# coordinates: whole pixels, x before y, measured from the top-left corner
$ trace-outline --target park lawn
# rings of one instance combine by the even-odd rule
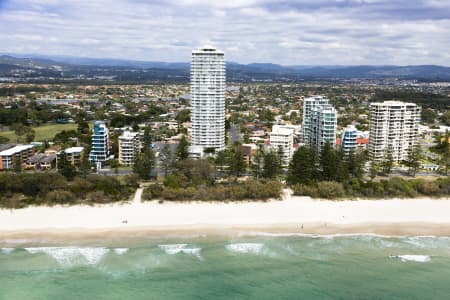
[[[58,133],[64,130],[76,130],[77,128],[77,124],[53,124],[49,125],[45,125],[34,127],[32,128],[34,129],[36,134],[34,140],[35,141],[42,141],[46,139],[51,139]],[[14,132],[15,131],[0,131],[0,136],[3,136],[9,138],[10,142],[15,142],[16,140],[16,136]]]

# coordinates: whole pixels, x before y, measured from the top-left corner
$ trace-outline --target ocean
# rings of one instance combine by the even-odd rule
[[[43,239],[20,240],[0,239],[0,300],[43,299],[85,300],[89,299],[278,299],[450,299],[450,237],[385,237],[368,235],[340,236],[309,236],[255,233],[232,236],[213,236],[129,237],[125,239],[105,239],[57,243]]]

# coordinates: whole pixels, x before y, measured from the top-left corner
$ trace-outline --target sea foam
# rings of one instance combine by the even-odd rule
[[[128,252],[130,250],[127,248],[114,248],[114,252],[118,255],[122,255]]]
[[[430,256],[424,255],[391,255],[390,258],[394,258],[399,259],[403,262],[411,261],[418,262],[428,262],[431,260]]]
[[[1,248],[1,252],[4,254],[8,254],[12,253],[15,249],[16,248]]]
[[[264,245],[260,243],[233,243],[235,244],[230,244],[226,246],[226,249],[231,252],[238,253],[245,253],[260,254],[263,249]]]
[[[65,267],[68,267],[80,264],[94,265],[100,262],[104,255],[106,255],[110,250],[106,248],[100,247],[93,248],[87,247],[33,247],[24,249],[31,254],[44,253],[50,256],[54,259],[61,265]]]
[[[158,245],[159,248],[163,250],[166,254],[173,255],[177,254],[182,253],[190,255],[193,255],[199,258],[201,258],[200,252],[202,248],[190,248],[189,249],[188,244],[167,244],[163,245]]]

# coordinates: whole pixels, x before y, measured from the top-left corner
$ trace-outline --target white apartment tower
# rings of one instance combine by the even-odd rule
[[[281,125],[274,125],[270,134],[270,146],[273,151],[277,152],[281,148],[283,155],[283,164],[288,165],[293,155],[294,129],[286,127]]]
[[[126,166],[132,166],[134,163],[136,153],[137,153],[141,150],[141,146],[139,138],[139,133],[130,131],[124,131],[122,135],[118,137],[119,143],[119,164]]]
[[[226,84],[225,61],[223,52],[212,47],[208,46],[192,51],[191,72],[190,76],[191,86],[191,121],[192,125],[191,132],[191,152],[198,154],[203,155],[205,149],[213,149],[217,151],[223,150],[225,146],[225,90]]]
[[[351,152],[356,152],[357,146],[357,140],[358,132],[357,128],[353,125],[348,125],[344,130],[342,134],[341,141],[341,147],[344,153],[347,155]]]
[[[368,150],[370,158],[375,161],[382,161],[387,151],[391,151],[394,162],[400,162],[407,159],[409,152],[417,142],[418,134],[418,128],[420,120],[421,108],[413,103],[408,103],[397,101],[387,101],[380,103],[370,103],[370,130]]]
[[[95,121],[94,124],[92,138],[92,146],[91,151],[89,155],[89,161],[93,162],[93,163],[97,164],[97,167],[102,166],[109,158],[109,131],[104,121]]]
[[[303,130],[303,144],[314,148],[320,154],[323,145],[328,142],[334,147],[336,143],[337,111],[329,103],[329,99],[321,96],[312,96],[304,99],[303,108],[303,122],[302,126]]]
[[[312,123],[311,122],[312,112],[315,107],[323,106],[329,104],[329,99],[325,97],[321,96],[312,96],[304,99],[303,104],[303,124],[302,122],[303,143],[306,145],[311,145],[310,136],[310,132]]]

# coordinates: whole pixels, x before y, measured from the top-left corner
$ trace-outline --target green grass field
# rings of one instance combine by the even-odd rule
[[[58,133],[64,130],[76,130],[77,128],[77,124],[54,124],[50,125],[44,125],[32,128],[35,130],[36,135],[35,136],[34,141],[42,141],[46,139],[50,139],[52,138]],[[15,131],[0,131],[0,136],[3,136],[9,138],[10,142],[15,142],[16,140],[16,136],[14,132]]]

